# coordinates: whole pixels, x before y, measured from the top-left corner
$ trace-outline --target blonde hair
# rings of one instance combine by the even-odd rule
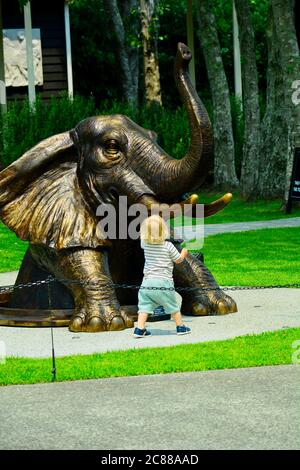
[[[144,220],[141,225],[140,236],[141,240],[145,241],[146,243],[153,244],[160,244],[164,242],[169,236],[169,230],[167,225],[164,219],[158,215],[152,215]]]

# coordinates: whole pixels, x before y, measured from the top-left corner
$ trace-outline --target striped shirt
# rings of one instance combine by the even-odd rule
[[[173,270],[174,262],[178,260],[181,256],[179,252],[171,242],[167,241],[160,244],[148,244],[141,240],[141,246],[144,251],[145,260],[144,271],[143,271],[145,279],[152,278],[162,278],[166,279],[173,280]]]

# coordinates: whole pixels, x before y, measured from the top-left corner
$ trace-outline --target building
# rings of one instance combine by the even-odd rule
[[[39,93],[42,99],[48,99],[65,91],[72,97],[73,90],[70,31],[68,2],[64,0],[31,0],[25,7],[21,6],[19,0],[0,0],[2,7],[2,16],[3,42],[2,46],[4,55],[3,59],[5,72],[6,92],[7,101],[14,99],[22,99],[28,96],[31,102],[35,100],[35,94]]]

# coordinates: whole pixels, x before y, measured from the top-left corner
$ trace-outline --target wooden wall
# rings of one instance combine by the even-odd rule
[[[63,91],[67,91],[67,77],[64,22],[64,0],[31,0],[32,28],[40,28],[41,36],[43,72],[43,86],[36,86],[36,93],[41,95],[42,98],[47,100],[52,96],[56,96]],[[3,16],[3,29],[9,29],[24,28],[24,17],[19,5],[18,0],[2,0]],[[7,87],[7,100],[24,98],[28,93],[27,87]]]

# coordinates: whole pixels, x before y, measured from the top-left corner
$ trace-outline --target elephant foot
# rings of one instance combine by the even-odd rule
[[[201,300],[197,299],[193,302],[192,301],[191,309],[189,313],[194,316],[221,315],[237,312],[238,311],[237,306],[235,302],[231,297],[227,295],[222,291],[212,291],[204,297],[202,296]]]
[[[124,311],[117,310],[112,308],[106,307],[105,310],[104,315],[106,320],[107,328],[108,331],[113,331],[122,330],[128,328],[132,328],[134,325],[133,321],[130,319]]]
[[[192,305],[192,315],[195,316],[205,316],[209,314],[209,307],[199,302],[194,302]]]
[[[100,332],[106,330],[106,322],[102,315],[98,314],[94,312],[90,314],[85,310],[81,310],[76,312],[74,316],[71,319],[69,325],[69,330],[72,332]]]
[[[69,331],[74,332],[80,332],[84,331],[85,319],[86,315],[85,312],[81,311],[78,311],[71,319],[69,325]]]
[[[91,312],[84,310],[75,313],[75,314],[72,318],[69,325],[69,330],[72,332],[84,332],[93,333],[105,331],[113,331],[122,330],[126,328],[132,328],[134,325],[133,321],[123,312],[119,312],[119,311],[113,308],[107,307],[102,307],[99,309],[93,309]]]
[[[121,311],[120,310],[120,314],[125,324],[125,328],[132,328],[134,327],[134,323],[133,319],[129,317],[126,313],[127,312]]]
[[[208,295],[210,302],[210,310],[211,314],[221,315],[225,315],[230,313],[234,313],[238,311],[236,302],[229,296],[222,291],[212,293],[208,294]]]
[[[91,333],[101,332],[102,331],[106,331],[106,326],[105,319],[101,317],[96,315],[93,315],[88,317],[85,324],[85,328],[83,331]]]

